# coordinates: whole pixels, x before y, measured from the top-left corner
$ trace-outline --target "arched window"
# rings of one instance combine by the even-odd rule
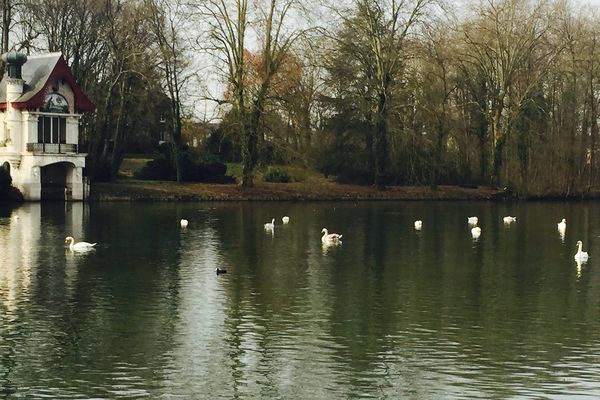
[[[67,100],[61,95],[57,93],[53,92],[46,95],[44,99],[44,103],[42,107],[42,111],[46,112],[57,113],[69,113],[69,106]]]

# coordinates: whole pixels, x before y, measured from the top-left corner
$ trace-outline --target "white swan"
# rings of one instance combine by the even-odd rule
[[[468,217],[468,224],[473,225],[477,225],[478,221],[478,217],[474,216],[470,217]]]
[[[323,235],[321,239],[323,243],[327,244],[340,243],[341,241],[342,236],[341,234],[333,233],[329,234],[327,229],[323,227],[322,231]]]
[[[289,216],[285,216],[283,217],[282,218],[282,223],[284,224],[288,224],[290,220]]]
[[[414,222],[414,226],[415,230],[421,230],[422,228],[422,220],[417,220]]]
[[[264,229],[270,231],[274,229],[274,223],[275,219],[271,219],[273,220],[269,223],[265,223],[264,225]]]
[[[506,216],[503,218],[503,222],[506,224],[511,224],[512,222],[516,222],[516,217],[510,216]]]
[[[582,241],[577,241],[576,246],[577,244],[578,249],[577,253],[574,255],[574,259],[579,263],[582,262],[586,262],[588,259],[588,253],[582,251]]]
[[[475,227],[471,229],[471,234],[473,239],[478,239],[481,235],[481,233],[482,231],[480,227]]]
[[[564,233],[564,232],[566,229],[566,219],[564,218],[563,217],[562,221],[557,224],[557,228],[560,232]]]
[[[69,243],[69,248],[71,251],[78,252],[82,252],[91,250],[97,243],[80,242],[76,243],[75,242],[74,238],[70,236],[69,236],[65,238],[65,243]]]
[[[180,222],[180,224],[182,228],[186,228],[188,225],[188,220],[186,219],[181,219]]]

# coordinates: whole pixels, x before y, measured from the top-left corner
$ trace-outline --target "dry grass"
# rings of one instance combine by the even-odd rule
[[[364,186],[337,184],[316,171],[297,166],[285,166],[295,182],[291,183],[271,183],[263,182],[261,172],[257,171],[255,188],[244,189],[238,184],[228,184],[178,183],[167,181],[145,181],[130,179],[125,179],[112,183],[96,183],[92,185],[91,199],[99,201],[180,201],[223,200],[409,200],[432,199],[487,199],[497,193],[497,189],[482,187],[475,189],[450,186],[440,186],[436,192],[427,187],[391,187],[384,191],[379,191],[371,186]],[[120,171],[121,176],[130,178],[151,159],[139,157],[125,158]],[[241,182],[242,169],[240,164],[227,164],[227,174],[234,176]]]
[[[178,184],[174,182],[125,180],[113,183],[95,183],[92,188],[91,199],[101,201],[190,201],[213,200],[385,200],[456,199],[488,199],[499,191],[494,189],[481,187],[476,189],[463,188],[452,186],[440,186],[436,192],[426,187],[391,187],[384,191],[379,191],[371,186],[342,185],[324,180],[318,183],[313,180],[294,183],[272,183],[258,182],[254,188],[244,189],[240,185],[232,184],[228,185],[218,184],[186,183]]]
[[[152,160],[152,158],[125,158],[122,162],[119,171],[119,175],[124,177],[133,178],[135,175],[135,173],[142,169],[146,164],[147,162]]]

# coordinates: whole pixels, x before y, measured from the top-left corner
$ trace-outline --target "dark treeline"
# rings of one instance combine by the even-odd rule
[[[352,0],[332,6],[315,1],[312,5],[296,0],[274,0],[258,4],[244,0],[169,1],[165,0],[4,0],[2,50],[15,49],[26,52],[62,51],[83,89],[96,104],[96,112],[83,117],[82,140],[89,144],[89,173],[97,179],[114,179],[125,151],[152,151],[161,133],[167,132],[178,180],[185,144],[201,138],[199,152],[217,155],[224,161],[240,161],[244,167],[243,184],[251,187],[256,168],[271,163],[298,163],[314,167],[342,182],[378,185],[410,184],[435,186],[442,184],[510,186],[523,195],[570,195],[587,193],[597,185],[600,83],[600,19],[590,10],[580,10],[567,1],[533,0],[499,0],[473,1],[468,10],[450,10],[450,0]],[[209,129],[194,116],[193,95],[210,97],[219,104],[220,122],[218,128]],[[214,69],[193,70],[196,59],[208,60]],[[222,85],[210,96],[202,89],[217,81]],[[204,81],[194,79],[203,73]]]
[[[540,195],[585,193],[595,185],[598,173],[597,152],[600,54],[597,50],[598,19],[587,14],[578,14],[565,2],[509,0],[483,2],[458,22],[439,18],[440,9],[431,1],[404,2],[395,13],[392,5],[403,2],[368,1],[356,0],[354,10],[333,37],[327,56],[326,100],[331,107],[325,130],[331,155],[323,159],[334,174],[352,170],[352,177],[363,176],[364,181],[404,184],[480,184],[510,186],[522,194]]]

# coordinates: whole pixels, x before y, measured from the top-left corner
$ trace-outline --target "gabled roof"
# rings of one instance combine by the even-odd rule
[[[27,61],[22,67],[22,78],[24,81],[24,90],[22,95],[12,103],[13,107],[18,109],[31,108],[37,108],[42,106],[47,86],[51,84],[57,79],[63,79],[67,82],[74,94],[75,103],[74,106],[75,112],[91,111],[95,109],[94,105],[85,95],[78,86],[74,77],[64,58],[60,52],[41,55],[28,56]],[[6,109],[6,84],[7,76],[4,76],[0,82],[0,109]]]

